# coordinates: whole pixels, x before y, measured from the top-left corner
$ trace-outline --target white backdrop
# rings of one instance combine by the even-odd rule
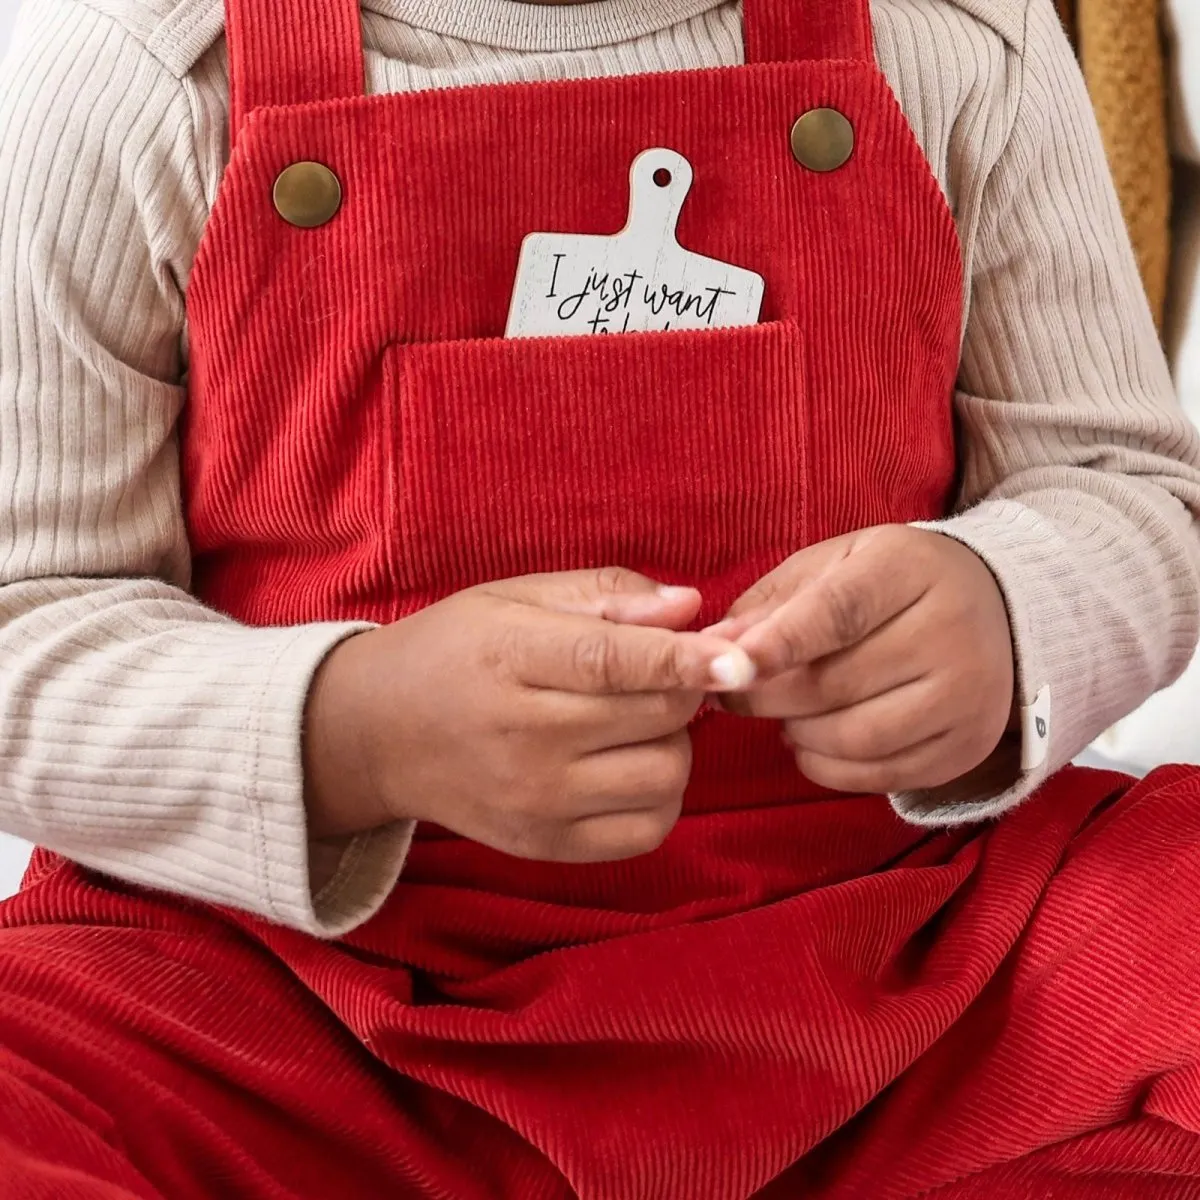
[[[7,49],[8,43],[16,13],[20,6],[20,0],[0,0],[0,47]]]

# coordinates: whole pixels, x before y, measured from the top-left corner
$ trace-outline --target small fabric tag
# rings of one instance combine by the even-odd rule
[[[1021,755],[1021,769],[1026,772],[1040,768],[1047,758],[1050,740],[1051,694],[1048,686],[1043,686],[1031,704],[1020,709],[1022,742]]]
[[[751,325],[758,322],[764,287],[763,278],[756,273],[684,250],[676,240],[676,224],[694,177],[689,161],[670,149],[654,148],[636,157],[630,171],[630,205],[627,226],[616,235],[529,234],[523,242],[505,336],[518,337],[697,329]]]

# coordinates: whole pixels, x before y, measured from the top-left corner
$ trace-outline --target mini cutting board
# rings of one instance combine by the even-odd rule
[[[676,225],[693,180],[692,166],[680,153],[656,147],[639,154],[630,169],[630,205],[627,226],[614,236],[532,232],[523,241],[506,331],[507,337],[518,337],[699,329],[750,325],[758,322],[764,287],[763,278],[753,272],[688,251],[676,242]]]

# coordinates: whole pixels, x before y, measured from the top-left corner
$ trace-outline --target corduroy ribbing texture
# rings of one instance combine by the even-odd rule
[[[884,872],[846,880],[829,864],[884,831],[880,810],[813,804],[802,831],[773,822],[773,854],[763,857],[764,829],[741,822],[693,822],[706,837],[628,870],[619,911],[598,906],[588,870],[575,875],[573,896],[505,899],[478,891],[472,863],[456,881],[431,857],[405,871],[387,922],[365,926],[351,951],[273,926],[248,930],[179,899],[127,890],[43,855],[24,893],[0,909],[0,1175],[19,1200],[179,1200],[382,1197],[410,1200],[903,1200],[1193,1200],[1200,1188],[1200,1027],[1193,1002],[1200,985],[1194,942],[1200,850],[1200,776],[1174,767],[1131,789],[1121,776],[1068,770],[989,835],[938,834],[913,847]],[[726,859],[728,895],[699,899],[685,890],[687,853]],[[801,871],[815,886],[794,894]]]
[[[885,797],[827,796],[802,781],[773,726],[710,713],[695,726],[693,782],[679,827],[657,852],[624,863],[563,866],[522,862],[434,830],[419,838],[383,910],[341,943],[106,882],[45,853],[0,923],[0,1099],[21,1119],[0,1133],[0,1175],[33,1197],[56,1184],[130,1197],[398,1195],[441,1200],[745,1200],[752,1196],[1003,1197],[1014,1178],[1076,1196],[1095,1173],[1195,1182],[1194,1083],[1196,957],[1164,942],[1195,914],[1200,776],[1177,769],[1121,797],[1125,779],[1070,771],[994,829],[930,835],[898,819]],[[940,517],[951,500],[956,461],[952,416],[964,287],[956,225],[892,94],[872,62],[785,56],[752,26],[790,0],[753,0],[745,19],[764,60],[736,70],[371,98],[347,96],[248,112],[190,284],[191,376],[182,463],[198,596],[246,626],[391,620],[466,585],[501,575],[617,560],[704,590],[712,617],[787,551],[866,524]],[[680,238],[766,274],[765,322],[749,329],[516,342],[498,340],[520,238],[530,228],[617,229],[632,156],[656,142],[687,154],[698,181]],[[316,231],[288,227],[271,207],[273,179],[299,157],[327,162],[344,184],[339,216]],[[855,154],[842,170],[817,176],[792,159],[787,136],[797,110],[836,106],[856,129]],[[842,47],[867,5],[813,2],[817,44]],[[245,4],[232,54],[263,62],[276,51],[253,16],[264,0]],[[338,8],[305,10],[318,45],[338,36]],[[1154,936],[1139,871],[1159,880]]]

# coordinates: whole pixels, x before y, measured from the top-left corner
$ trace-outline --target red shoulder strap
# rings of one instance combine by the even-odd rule
[[[236,138],[249,113],[257,108],[293,104],[361,95],[365,89],[364,65],[359,0],[226,0],[226,32],[229,60],[232,140]]]
[[[235,140],[247,116],[253,109],[362,95],[365,87],[360,0],[226,0],[226,29],[229,57],[232,136]],[[874,60],[869,0],[744,0],[745,52],[746,62],[774,62],[804,60]]]
[[[869,0],[744,0],[745,59],[748,63],[825,60],[875,61]]]

